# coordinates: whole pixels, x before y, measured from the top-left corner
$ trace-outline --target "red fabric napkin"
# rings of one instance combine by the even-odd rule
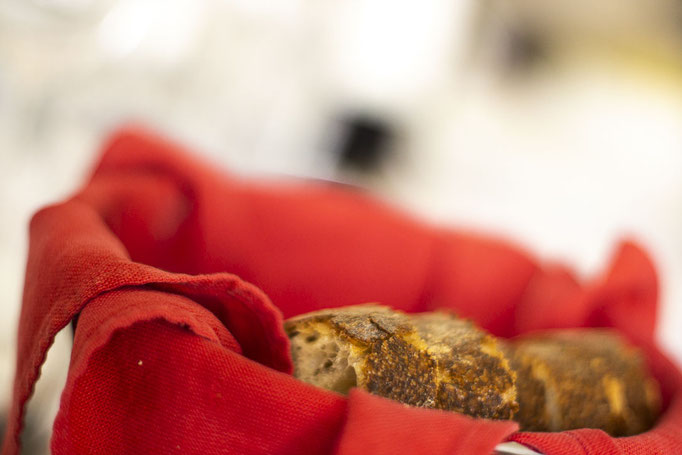
[[[539,264],[525,253],[494,239],[433,228],[349,189],[329,184],[245,181],[192,158],[181,148],[149,133],[128,129],[111,138],[91,179],[71,200],[42,209],[31,221],[29,255],[20,325],[14,395],[2,453],[17,454],[23,412],[55,334],[79,314],[68,378],[54,425],[52,449],[55,454],[125,453],[242,454],[490,454],[497,443],[510,438],[549,454],[682,454],[682,374],[658,351],[653,341],[657,296],[656,274],[648,258],[635,244],[623,243],[604,276],[582,284],[565,267]],[[304,311],[376,301],[410,312],[449,307],[499,336],[512,336],[536,329],[587,326],[614,326],[645,349],[653,373],[661,384],[666,411],[654,429],[636,437],[611,438],[597,429],[557,433],[518,433],[516,423],[473,419],[454,413],[412,408],[354,389],[347,398],[294,380],[282,319]]]

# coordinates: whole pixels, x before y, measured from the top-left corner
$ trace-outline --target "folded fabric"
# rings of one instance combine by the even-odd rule
[[[488,454],[503,440],[516,440],[548,455],[682,453],[682,374],[654,345],[658,279],[646,254],[633,243],[622,243],[605,274],[583,284],[565,266],[541,264],[522,251],[495,239],[431,227],[352,190],[331,184],[251,181],[238,178],[196,159],[180,147],[150,133],[128,128],[112,136],[90,180],[73,198],[39,211],[31,221],[29,253],[19,331],[14,393],[2,453],[17,454],[24,410],[55,334],[78,316],[68,376],[50,445],[54,454],[174,453],[193,454]],[[505,338],[538,329],[592,326],[615,327],[644,349],[652,372],[661,384],[665,412],[654,429],[629,438],[612,438],[597,429],[555,433],[523,433],[514,422],[473,419],[456,413],[412,408],[354,389],[347,398],[294,380],[287,339],[282,328],[283,318],[322,308],[377,301],[410,312],[447,307]]]

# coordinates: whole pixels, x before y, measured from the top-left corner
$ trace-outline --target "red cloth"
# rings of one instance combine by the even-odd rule
[[[657,297],[657,279],[650,261],[637,246],[624,242],[604,276],[582,284],[564,267],[540,264],[525,253],[496,240],[432,228],[348,189],[313,183],[255,183],[230,176],[192,158],[179,147],[147,133],[127,129],[114,136],[89,182],[71,200],[42,209],[31,221],[29,255],[19,333],[14,394],[2,453],[16,454],[24,407],[55,334],[79,314],[68,378],[54,426],[52,449],[55,454],[125,453],[350,454],[489,454],[498,442],[510,438],[550,454],[682,454],[682,374],[656,348],[653,340]],[[500,336],[511,336],[537,329],[582,326],[614,326],[644,348],[653,373],[661,383],[666,411],[655,429],[635,437],[614,439],[595,429],[551,434],[515,433],[516,423],[472,419],[455,413],[412,408],[355,390],[347,398],[293,380],[287,339],[282,329],[282,318],[320,308],[378,301],[410,312],[449,307]]]

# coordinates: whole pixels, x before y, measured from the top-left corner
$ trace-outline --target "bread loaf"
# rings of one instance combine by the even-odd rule
[[[585,427],[602,429],[615,436],[636,434],[649,428],[658,416],[659,398],[656,383],[647,375],[640,354],[612,332],[596,330],[558,331],[520,340],[512,343],[496,339],[467,321],[445,312],[407,314],[379,305],[360,305],[308,313],[285,321],[285,329],[290,339],[295,377],[319,387],[345,394],[353,387],[360,387],[372,393],[410,405],[461,412],[476,417],[517,420],[525,431],[558,431]]]
[[[291,340],[295,376],[303,381],[344,394],[352,387],[360,387],[372,393],[399,401],[410,405],[459,411],[473,416],[501,419],[511,419],[518,408],[516,399],[515,376],[507,360],[494,339],[469,323],[446,313],[435,313],[409,317],[405,314],[377,305],[361,305],[306,314],[286,321],[285,328]]]
[[[509,351],[512,363],[518,377],[517,381],[520,409],[516,417],[523,430],[544,431],[558,431],[582,428],[599,428],[614,436],[625,436],[639,433],[651,428],[659,412],[659,395],[657,384],[648,376],[640,352],[629,346],[615,332],[595,329],[554,331],[516,341]]]

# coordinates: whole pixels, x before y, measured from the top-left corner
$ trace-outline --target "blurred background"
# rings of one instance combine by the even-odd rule
[[[653,254],[663,282],[659,334],[662,344],[682,363],[682,1],[586,0],[481,0],[400,2],[384,0],[5,0],[0,3],[0,415],[8,404],[14,365],[14,346],[27,248],[27,224],[32,213],[45,204],[65,198],[80,185],[92,165],[104,135],[122,123],[135,122],[157,129],[236,173],[330,179],[365,187],[378,197],[431,221],[503,236],[533,252],[541,260],[570,262],[583,278],[600,272],[617,241],[624,236],[636,238]],[[25,453],[47,453],[49,433],[69,359],[69,333],[59,335],[29,410]]]

